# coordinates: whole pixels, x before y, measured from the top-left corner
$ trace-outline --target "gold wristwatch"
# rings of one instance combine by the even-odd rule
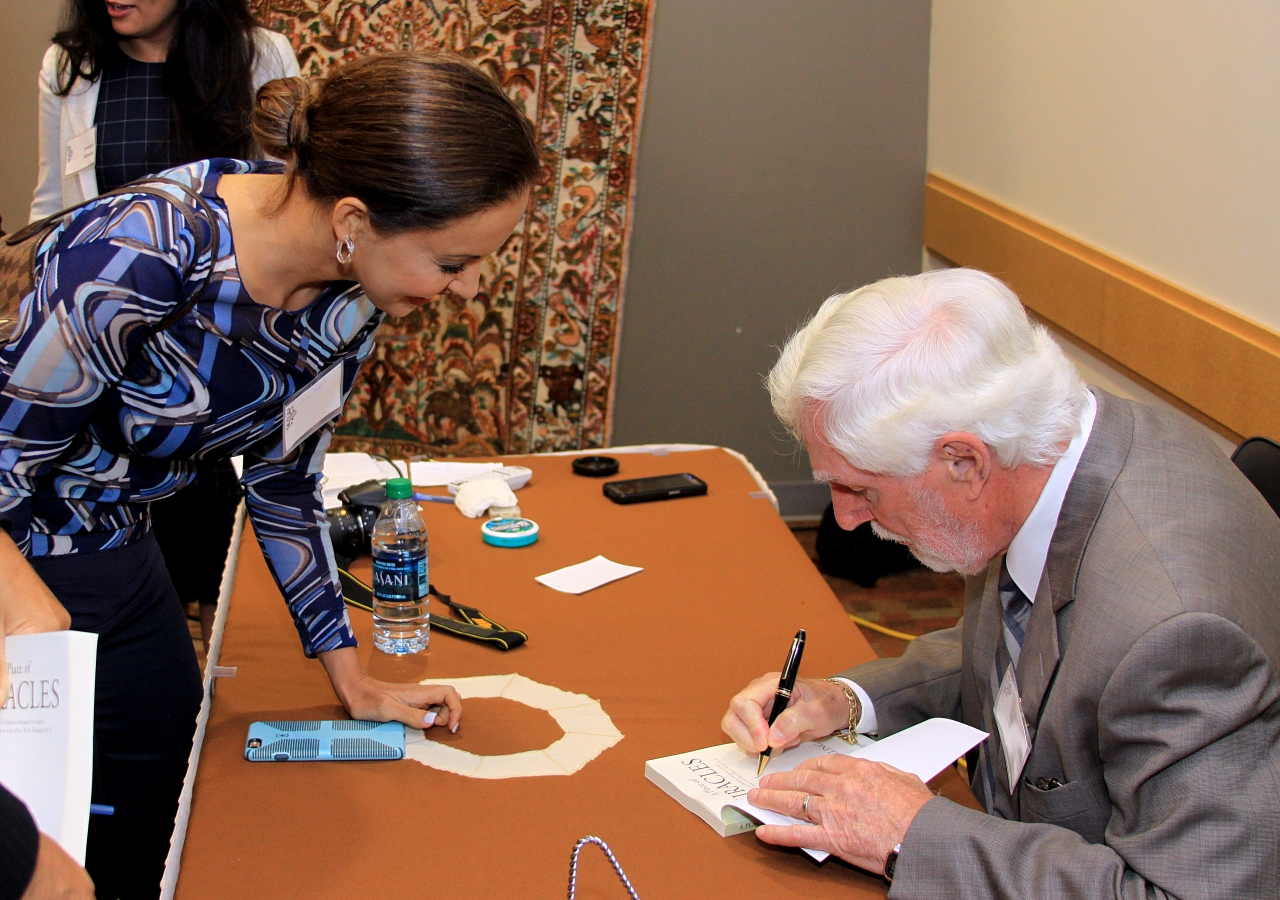
[[[845,729],[833,733],[852,745],[857,743],[856,727],[861,717],[862,710],[860,700],[856,692],[845,682],[837,678],[831,677],[824,680],[835,684],[841,688],[848,703],[849,711],[848,723]]]

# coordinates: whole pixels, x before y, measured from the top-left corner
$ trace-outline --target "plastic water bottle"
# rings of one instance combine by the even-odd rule
[[[427,533],[416,502],[412,499],[413,491],[409,478],[393,478],[386,482],[387,498],[375,523],[371,540],[373,561],[373,626],[375,647],[382,652],[398,655],[421,653],[429,643],[428,546]]]

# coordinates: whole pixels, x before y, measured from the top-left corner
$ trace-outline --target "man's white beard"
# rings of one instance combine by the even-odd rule
[[[912,484],[909,488],[913,509],[910,519],[913,531],[918,535],[925,534],[913,542],[884,528],[877,522],[871,522],[872,531],[883,539],[905,544],[923,565],[937,572],[959,572],[966,575],[975,575],[985,570],[989,561],[982,548],[981,531],[978,523],[961,519],[953,515],[938,495],[917,484]]]

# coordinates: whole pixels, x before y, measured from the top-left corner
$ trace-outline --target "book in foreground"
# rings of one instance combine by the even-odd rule
[[[729,743],[646,762],[646,777],[725,837],[754,830],[759,824],[813,824],[754,806],[747,801],[747,791],[760,785],[756,773],[758,757],[743,753],[735,744]],[[860,734],[857,746],[834,737],[805,743],[779,754],[775,753],[765,774],[792,770],[806,760],[831,753],[882,762],[928,781],[987,737],[986,733],[954,720],[934,718],[876,742]],[[822,862],[829,854],[823,851],[806,849],[807,854]]]
[[[40,830],[56,840],[68,854],[83,866],[87,833],[92,782],[92,755],[97,635],[70,631],[6,636],[5,653],[10,682],[8,695],[0,711],[0,782],[28,806]]]

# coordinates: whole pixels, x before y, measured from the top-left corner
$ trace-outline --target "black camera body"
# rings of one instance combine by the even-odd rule
[[[337,564],[344,568],[358,556],[371,554],[371,539],[375,523],[386,497],[385,484],[376,480],[370,480],[349,488],[338,494],[342,506],[326,510],[331,541]]]

